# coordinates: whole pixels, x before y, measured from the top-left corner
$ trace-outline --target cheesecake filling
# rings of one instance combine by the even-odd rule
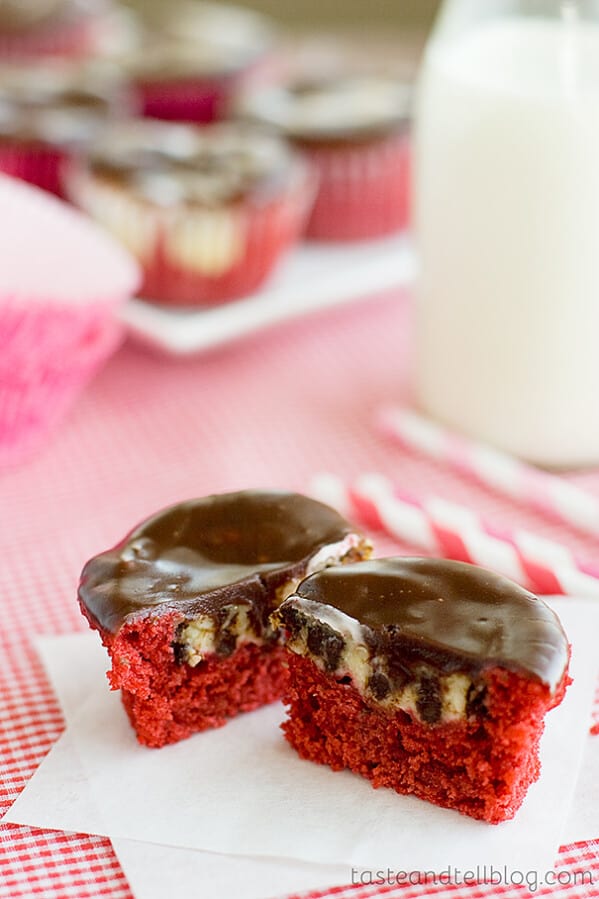
[[[367,702],[391,711],[402,710],[423,723],[434,724],[463,720],[471,716],[484,714],[484,700],[485,686],[482,678],[458,671],[446,673],[423,661],[402,663],[376,651],[376,647],[370,646],[362,627],[356,620],[331,607],[294,597],[283,616],[274,614],[273,618],[283,622],[288,634],[286,644],[291,652],[310,659],[319,669],[333,676],[342,684],[351,684],[359,691]]]
[[[304,657],[342,684],[353,685],[368,703],[384,709],[404,712],[428,726],[481,718],[488,714],[488,671],[496,667],[515,672],[542,685],[553,695],[563,682],[569,659],[569,643],[557,616],[545,603],[518,585],[490,571],[467,564],[438,559],[395,557],[363,561],[347,567],[330,567],[304,580],[272,617],[285,629],[288,651]]]
[[[351,533],[338,542],[321,548],[308,561],[305,570],[300,576],[290,577],[274,590],[265,615],[249,600],[240,600],[233,603],[220,605],[208,613],[197,616],[180,626],[174,646],[175,656],[178,662],[195,668],[206,656],[215,655],[221,657],[229,656],[242,645],[252,643],[258,645],[279,643],[282,639],[282,629],[268,616],[285,600],[294,593],[303,579],[330,566],[347,564],[370,556],[372,549],[370,542],[360,535]]]
[[[89,213],[92,217],[109,231],[140,261],[147,264],[153,261],[160,234],[160,221],[154,211],[143,206],[125,192],[114,186],[91,179],[86,171],[69,170],[67,188],[70,198]]]
[[[242,262],[246,252],[247,228],[246,216],[237,209],[222,208],[224,209],[207,209],[189,210],[175,221],[170,230],[166,231],[164,239],[165,252],[173,265],[210,277],[217,277],[224,274]]]

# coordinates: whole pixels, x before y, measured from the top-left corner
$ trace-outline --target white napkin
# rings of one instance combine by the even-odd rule
[[[562,837],[562,828],[585,743],[589,708],[595,682],[594,637],[598,611],[592,604],[569,599],[554,603],[574,645],[572,671],[576,679],[561,707],[549,715],[542,750],[543,772],[514,821],[493,827],[388,791],[374,791],[366,782],[348,773],[336,773],[297,759],[276,730],[281,708],[271,707],[233,721],[227,727],[158,751],[137,746],[117,697],[108,693],[96,668],[106,668],[94,634],[43,641],[44,660],[58,682],[72,681],[63,699],[70,726],[9,813],[5,820],[64,829],[105,833],[109,836],[238,854],[303,858],[315,862],[340,862],[338,869],[313,868],[314,877],[307,871],[306,888],[351,880],[351,867],[443,871],[448,867],[471,868],[485,864],[524,870],[550,869]],[[92,804],[73,800],[87,783]],[[238,860],[230,859],[220,867],[230,869]],[[88,696],[76,712],[82,693]],[[73,748],[80,767],[73,764]]]
[[[168,895],[188,892],[190,884],[202,884],[206,890],[209,886],[211,899],[268,899],[294,892],[319,890],[351,882],[351,867],[347,865],[318,865],[295,860],[239,857],[112,837],[113,848],[136,899],[162,899]],[[104,682],[109,661],[95,634],[84,633],[57,637],[41,637],[36,640],[37,647],[65,715],[67,729],[43,761],[22,795],[24,816],[37,821],[37,826],[74,832],[103,833],[103,819],[93,800],[90,787],[70,738],[70,723],[92,690]]]

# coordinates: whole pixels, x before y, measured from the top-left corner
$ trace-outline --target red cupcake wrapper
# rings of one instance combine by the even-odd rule
[[[166,120],[204,124],[221,121],[227,117],[231,108],[232,101],[242,80],[239,76],[223,76],[222,78],[204,79],[197,78],[167,82],[139,82],[136,87],[143,116]]]
[[[0,144],[0,171],[6,174],[28,182],[59,196],[63,196],[61,186],[60,171],[66,157],[65,153],[55,147],[41,143],[26,143],[6,142]]]
[[[96,47],[98,23],[95,15],[82,16],[69,21],[16,33],[0,32],[0,57],[5,61],[15,62],[55,57],[72,59],[84,57],[94,52]]]
[[[201,307],[212,306],[250,294],[258,288],[269,275],[282,255],[296,243],[302,233],[314,194],[315,182],[311,171],[300,162],[290,185],[281,195],[260,205],[248,201],[219,211],[194,214],[185,211],[149,210],[139,206],[121,190],[104,187],[75,167],[67,175],[67,192],[76,203],[96,218],[132,249],[143,267],[144,277],[140,295],[159,304],[183,307]]]
[[[275,71],[271,57],[267,55],[250,65],[236,72],[210,77],[196,77],[171,81],[139,81],[136,85],[138,104],[144,116],[171,121],[188,122],[200,124],[209,124],[229,118],[234,108],[237,96],[245,90],[256,89],[273,79]]]
[[[303,228],[307,211],[304,197],[288,196],[259,209],[246,209],[244,216],[244,248],[236,263],[220,274],[203,274],[200,270],[187,268],[174,262],[169,252],[164,236],[159,240],[152,264],[145,269],[142,295],[163,304],[195,307],[205,305],[214,305],[253,293],[264,281],[273,269],[279,259],[297,240]]]
[[[0,364],[0,465],[9,465],[21,462],[37,449],[52,428],[59,422],[96,371],[115,350],[122,339],[123,327],[114,315],[112,302],[103,302],[83,307],[42,307],[38,304],[12,303],[7,299],[0,312],[0,344],[3,348]]]
[[[346,146],[302,144],[301,149],[319,175],[319,187],[315,203],[306,230],[306,236],[312,239],[347,241],[373,238],[395,232],[406,226],[409,216],[409,144],[407,135],[403,133],[363,143],[354,142]]]

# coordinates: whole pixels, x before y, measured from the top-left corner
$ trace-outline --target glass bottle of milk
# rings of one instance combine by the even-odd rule
[[[415,156],[414,213],[420,272],[417,291],[416,386],[418,405],[445,424],[533,462],[553,467],[599,463],[599,2],[579,0],[520,0],[447,0],[425,56],[418,93]]]

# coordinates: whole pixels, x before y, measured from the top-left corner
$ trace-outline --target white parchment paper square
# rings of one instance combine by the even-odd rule
[[[414,870],[444,870],[449,867],[472,868],[483,864],[540,871],[551,867],[560,841],[584,746],[596,673],[594,646],[598,611],[591,603],[569,599],[554,603],[574,646],[572,671],[575,681],[561,707],[549,714],[542,749],[543,772],[514,821],[494,827],[386,790],[373,790],[367,782],[346,772],[337,773],[298,759],[277,730],[283,712],[278,705],[237,719],[223,728],[157,751],[138,746],[117,697],[106,690],[102,682],[86,683],[81,691],[82,677],[66,702],[79,703],[83,691],[88,697],[72,717],[67,735],[96,812],[70,829],[105,833],[109,836],[228,853],[301,859],[318,863]],[[87,638],[79,636],[45,645],[46,660],[60,649],[60,665],[77,672],[93,654],[88,641],[85,656],[75,650],[76,642]],[[49,827],[62,825],[41,817],[29,788],[11,809],[6,819]],[[60,764],[52,777],[60,779]]]

